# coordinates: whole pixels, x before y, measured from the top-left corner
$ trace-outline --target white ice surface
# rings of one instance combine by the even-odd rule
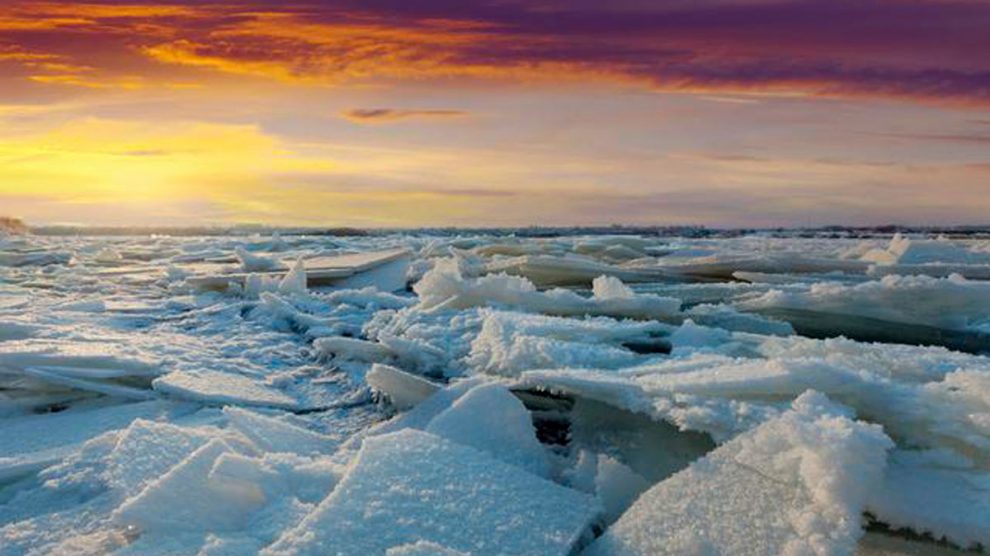
[[[454,550],[474,554],[565,555],[570,552],[600,510],[593,498],[540,478],[479,451],[424,432],[409,430],[366,439],[356,461],[332,494],[297,527],[288,531],[263,553],[269,556],[335,554],[358,556],[379,553],[423,540]]]
[[[703,555],[762,556],[775,553],[784,556],[852,554],[861,535],[860,518],[869,492],[882,478],[887,451],[892,445],[879,427],[852,421],[820,394],[808,393],[797,399],[792,410],[729,443],[643,494],[586,554],[595,555]]]
[[[549,477],[550,467],[546,450],[537,440],[530,414],[519,400],[500,384],[487,384],[473,388],[455,401],[450,407],[432,419],[425,430],[449,440],[487,452],[490,456],[543,477]]]

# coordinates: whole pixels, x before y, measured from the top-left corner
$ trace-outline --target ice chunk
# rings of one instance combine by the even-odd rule
[[[895,529],[907,528],[919,534],[930,534],[936,539],[945,539],[964,548],[990,545],[990,474],[986,470],[972,469],[966,463],[960,468],[958,463],[933,456],[931,452],[916,453],[904,451],[894,451],[881,487],[872,490],[866,509],[879,521]]]
[[[533,283],[524,278],[502,274],[485,276],[478,278],[465,278],[455,260],[440,261],[413,287],[421,299],[419,307],[424,310],[451,309],[462,309],[493,304],[552,315],[565,316],[599,315],[643,319],[656,319],[669,318],[679,313],[680,300],[649,294],[637,294],[630,297],[614,294],[619,291],[627,293],[615,286],[614,277],[603,284],[609,284],[599,288],[599,295],[591,298],[585,298],[569,290],[555,289],[544,292],[538,291]]]
[[[111,487],[123,493],[132,495],[138,493],[151,481],[156,480],[198,448],[204,445],[216,436],[216,432],[193,429],[141,419],[137,419],[128,427],[122,431],[113,449],[107,457],[104,475],[107,482]]]
[[[504,273],[523,277],[541,286],[587,285],[595,279],[604,275],[627,281],[644,281],[658,278],[663,275],[657,271],[630,269],[606,264],[584,257],[571,255],[564,257],[526,255],[510,259],[491,262],[484,269],[490,273]],[[636,257],[628,257],[628,251],[621,251],[612,251],[618,260]]]
[[[549,477],[550,468],[546,452],[537,439],[530,414],[519,400],[504,387],[497,384],[485,384],[472,389],[453,403],[450,408],[436,416],[427,426],[426,431],[481,451],[488,452],[491,456],[541,476]]]
[[[886,249],[875,249],[863,254],[862,260],[884,265],[895,264],[952,263],[990,263],[990,255],[972,252],[961,245],[946,239],[930,240],[911,239],[899,233],[894,235]]]
[[[970,281],[958,276],[941,279],[924,276],[903,276],[889,275],[879,280],[853,285],[830,283],[813,284],[806,292],[787,292],[776,290],[755,299],[740,303],[741,307],[750,310],[794,309],[848,316],[864,317],[886,322],[920,325],[950,330],[961,330],[990,320],[990,283]]]
[[[386,362],[392,360],[395,354],[391,349],[382,343],[338,336],[321,338],[314,342],[314,348],[321,356],[346,361],[379,362]]]
[[[285,266],[281,262],[271,258],[250,253],[243,246],[239,246],[235,248],[236,257],[240,261],[242,270],[246,272],[260,272],[280,270],[285,270]]]
[[[149,401],[143,402],[86,409],[72,409],[53,414],[33,415],[6,419],[0,429],[0,468],[20,466],[25,472],[57,461],[73,451],[82,443],[107,431],[126,427],[136,419],[154,419],[171,415],[180,415],[191,410],[191,407],[164,402]]]
[[[28,367],[23,370],[24,374],[48,383],[75,389],[99,393],[110,396],[139,400],[153,399],[157,397],[155,393],[148,389],[135,388],[107,382],[74,378],[58,372],[58,368],[53,369]]]
[[[29,266],[37,266],[60,265],[68,264],[72,259],[72,254],[65,252],[29,252],[25,253],[17,252],[6,252],[0,251],[0,266],[20,267]]]
[[[36,368],[52,373],[79,378],[99,379],[129,377],[154,377],[162,372],[160,362],[142,353],[114,343],[100,342],[60,342],[27,340],[0,343],[0,374],[16,375],[22,373],[25,368]]]
[[[177,398],[215,405],[236,404],[294,409],[298,408],[302,405],[300,401],[282,391],[245,376],[230,373],[210,372],[175,371],[154,380],[153,386],[155,390]]]
[[[277,291],[281,294],[288,295],[305,295],[307,292],[307,275],[304,261],[300,258],[283,278],[279,283]]]
[[[681,326],[670,335],[669,339],[675,351],[692,351],[718,348],[731,341],[732,337],[730,332],[721,328],[712,328],[695,324],[693,320],[687,319]]]
[[[20,340],[30,338],[35,335],[40,331],[40,327],[24,323],[6,321],[0,323],[0,342],[14,340]]]
[[[371,388],[386,395],[394,407],[400,410],[407,410],[417,405],[441,389],[441,385],[431,382],[421,377],[390,366],[376,363],[366,375],[366,382]]]
[[[860,519],[869,492],[882,478],[889,441],[879,427],[853,421],[820,394],[807,393],[794,402],[794,409],[729,443],[688,468],[645,492],[587,553],[594,555],[724,554],[736,556],[778,554],[852,554],[862,533]]]
[[[609,340],[618,343],[622,338],[633,342],[650,340],[649,332],[661,329],[642,323],[624,323],[606,319],[581,321],[556,317],[547,317],[486,310],[481,330],[472,342],[471,351],[466,360],[469,367],[476,372],[514,376],[525,370],[537,368],[569,367],[612,368],[632,365],[642,361],[642,356],[618,345],[608,345]]]
[[[426,398],[406,412],[388,421],[381,423],[369,430],[369,434],[387,434],[408,428],[412,428],[421,430],[426,428],[435,417],[450,408],[464,394],[480,384],[485,384],[482,378],[469,378],[455,381]]]
[[[421,431],[408,430],[396,433],[368,438],[347,475],[315,511],[262,553],[266,555],[316,555],[330,552],[345,555],[380,554],[391,548],[421,541],[436,543],[449,549],[473,554],[568,555],[601,510],[593,498],[545,480],[470,448]]]
[[[596,494],[604,506],[606,523],[610,524],[616,521],[621,515],[636,499],[639,495],[650,487],[650,483],[639,474],[617,460],[606,455],[602,455],[597,458],[597,467],[594,482]]]
[[[235,453],[234,449],[222,440],[217,439],[205,444],[137,495],[127,500],[114,512],[113,520],[120,525],[134,527],[143,532],[162,533],[173,533],[187,531],[217,531],[234,530],[243,528],[250,513],[260,508],[264,501],[260,493],[242,489],[226,489],[219,482],[210,480],[210,472],[221,455]]]
[[[314,455],[330,453],[337,447],[338,442],[335,438],[320,434],[277,418],[228,405],[223,411],[229,422],[230,426],[248,438],[261,449],[268,452],[287,452],[302,455]]]

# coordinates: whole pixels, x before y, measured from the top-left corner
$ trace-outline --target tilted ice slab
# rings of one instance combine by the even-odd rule
[[[434,394],[441,389],[442,385],[428,380],[418,375],[390,366],[376,363],[366,374],[365,379],[368,385],[375,391],[386,396],[394,407],[401,411],[409,410]]]
[[[931,535],[936,539],[944,539],[966,549],[977,546],[990,547],[990,472],[973,468],[972,463],[947,450],[909,451],[896,450],[892,454],[882,485],[872,490],[866,508],[872,515],[880,517],[885,524],[894,529],[907,528],[917,533]]]
[[[601,510],[594,498],[543,479],[470,448],[421,431],[409,430],[366,438],[354,464],[332,493],[297,527],[288,531],[262,553],[269,556],[338,554],[351,555],[379,554],[423,540],[449,549],[473,554],[568,555]]]
[[[609,316],[642,319],[659,319],[670,318],[679,312],[680,300],[648,294],[636,294],[615,277],[601,276],[594,280],[592,298],[583,297],[569,290],[555,289],[543,292],[538,290],[532,282],[524,278],[502,274],[485,276],[478,278],[465,278],[454,259],[440,260],[413,288],[420,297],[419,308],[426,310],[449,309],[463,309],[479,306],[497,305],[550,315],[565,316]]]
[[[453,441],[489,453],[492,457],[529,471],[537,475],[549,478],[550,464],[545,450],[536,437],[530,413],[517,398],[504,387],[497,384],[487,384],[473,388],[454,402],[450,407],[432,419],[425,430]]]
[[[6,341],[0,345],[0,381],[3,376],[16,377],[28,369],[33,368],[68,377],[82,379],[109,379],[129,377],[152,377],[162,373],[161,362],[137,351],[115,343],[105,342],[59,342],[43,340]]]
[[[0,478],[30,472],[55,462],[76,450],[82,443],[107,431],[126,427],[136,419],[153,419],[173,417],[187,413],[194,408],[183,404],[155,401],[82,409],[71,409],[53,414],[32,415],[7,419],[0,428]]]
[[[882,478],[887,450],[893,446],[879,427],[851,420],[841,407],[837,407],[820,394],[806,393],[794,401],[793,409],[721,447],[683,471],[649,489],[585,554],[606,556],[637,555],[716,555],[749,556],[813,554],[823,556],[851,555],[862,533],[860,522],[868,493]]]
[[[229,426],[242,434],[263,451],[277,453],[291,453],[308,456],[332,453],[338,444],[337,439],[317,433],[277,418],[233,406],[228,406],[223,409],[223,413],[227,418]]]

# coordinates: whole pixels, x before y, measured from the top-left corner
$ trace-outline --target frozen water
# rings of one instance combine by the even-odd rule
[[[480,451],[419,431],[408,430],[367,439],[353,466],[331,495],[294,529],[288,531],[263,553],[268,555],[375,554],[420,541],[428,541],[450,549],[473,554],[566,555],[571,551],[600,510],[594,499],[535,476],[515,466],[503,463]]]
[[[990,268],[990,241],[917,235],[863,237],[802,237],[786,232],[735,237],[569,236],[534,238],[496,234],[419,232],[363,236],[73,237],[16,236],[0,240],[0,556],[71,554],[165,555],[337,554],[713,554],[920,555],[990,547]]]
[[[537,475],[548,477],[550,469],[546,451],[537,440],[530,415],[521,402],[506,389],[498,384],[487,384],[473,388],[455,401],[450,407],[432,419],[425,430],[453,441],[488,453],[493,457],[527,470]]]
[[[820,394],[808,393],[795,400],[794,409],[733,440],[681,472],[649,489],[587,553],[594,555],[718,554],[749,555],[850,554],[862,533],[859,522],[868,487],[882,477],[887,449],[892,445],[880,428],[852,421]]]

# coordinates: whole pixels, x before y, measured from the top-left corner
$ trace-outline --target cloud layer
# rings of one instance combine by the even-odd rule
[[[877,97],[982,105],[990,103],[990,4],[977,0],[704,0],[696,2],[592,2],[447,0],[427,3],[383,0],[210,3],[189,0],[154,4],[15,2],[0,19],[0,59],[9,74],[25,74],[39,82],[67,85],[137,87],[168,79],[162,65],[286,81],[318,83],[371,80],[497,80],[513,82],[588,80],[627,82],[665,91],[719,91],[847,97]]]

